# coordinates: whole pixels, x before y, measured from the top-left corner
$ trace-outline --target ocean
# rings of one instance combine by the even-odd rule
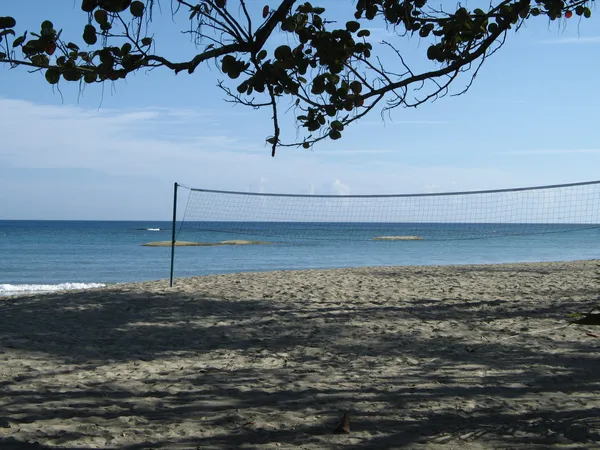
[[[212,223],[185,223],[178,231],[177,240],[212,242],[234,239],[248,239],[272,242],[268,245],[232,245],[197,247],[175,247],[175,278],[234,272],[372,266],[472,264],[600,259],[600,228],[580,225],[416,224],[397,224],[393,225],[336,223],[320,224],[279,223],[259,224],[243,227]],[[117,283],[164,279],[169,277],[171,247],[148,247],[141,244],[156,241],[171,241],[171,222],[149,221],[0,221],[0,295],[85,288]],[[372,238],[381,235],[416,235],[424,238],[416,241],[377,241]]]

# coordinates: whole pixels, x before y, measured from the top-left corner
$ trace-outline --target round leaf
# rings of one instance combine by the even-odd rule
[[[283,60],[288,58],[288,57],[292,56],[292,52],[290,47],[286,45],[282,45],[282,46],[277,47],[274,53],[275,58],[279,60]]]
[[[93,83],[96,82],[97,78],[97,77],[95,73],[87,72],[84,76],[84,81],[89,84],[89,83]]]
[[[136,0],[131,3],[130,8],[130,13],[135,17],[142,17],[142,16],[144,12],[145,6],[141,1]]]
[[[41,28],[43,30],[53,30],[54,27],[52,22],[47,20],[43,22],[42,21]]]
[[[16,26],[16,20],[12,17],[0,17],[0,29],[3,29],[12,28]]]
[[[346,28],[349,32],[353,33],[358,31],[360,29],[360,25],[359,22],[355,21],[348,21],[346,24]]]
[[[99,0],[99,6],[109,12],[114,13],[119,13],[125,11],[130,5],[132,0]]]
[[[47,82],[53,85],[58,83],[60,79],[60,73],[58,69],[52,68],[50,68],[46,70],[45,75]]]
[[[97,34],[96,29],[93,25],[89,24],[85,26],[83,36],[84,41],[89,45],[93,45],[96,44],[97,40]]]
[[[341,138],[342,136],[340,132],[340,131],[335,130],[331,129],[329,133],[329,137],[333,140],[337,140]]]
[[[98,5],[98,0],[82,0],[82,2],[81,9],[85,12],[92,12]]]
[[[107,22],[108,22],[108,15],[107,11],[101,9],[94,11],[94,18],[98,24],[102,25],[103,24]]]
[[[341,121],[337,120],[335,120],[330,125],[332,130],[336,130],[341,132],[344,128],[344,126]]]

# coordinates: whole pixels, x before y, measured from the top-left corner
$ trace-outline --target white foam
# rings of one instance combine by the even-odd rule
[[[148,228],[145,230],[150,231],[161,231],[161,229],[159,228]]]
[[[10,295],[26,293],[33,293],[52,292],[70,290],[78,290],[103,287],[107,285],[100,283],[62,283],[58,284],[0,284],[0,295]]]

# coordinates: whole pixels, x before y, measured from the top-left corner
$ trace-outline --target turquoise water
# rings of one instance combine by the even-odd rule
[[[371,224],[256,224],[245,226],[217,223],[190,223],[178,230],[178,240],[214,242],[231,239],[250,239],[274,242],[270,245],[198,247],[176,247],[175,276],[180,277],[230,272],[388,265],[430,265],[600,259],[600,229],[588,226],[546,225],[517,225],[397,224],[393,225]],[[167,241],[171,239],[171,222],[71,221],[0,221],[0,296],[24,291],[53,290],[110,283],[129,282],[169,278],[170,247],[145,247],[140,244],[152,241]],[[425,239],[419,241],[373,241],[373,237],[382,235],[419,235]]]

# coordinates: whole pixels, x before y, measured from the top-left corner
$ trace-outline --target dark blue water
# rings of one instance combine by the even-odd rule
[[[428,265],[600,259],[600,229],[588,226],[556,225],[432,224],[258,224],[186,223],[178,232],[178,240],[213,242],[234,239],[264,240],[273,243],[268,245],[197,247],[176,247],[175,277],[183,277],[207,274],[285,269],[328,268],[387,265]],[[171,241],[171,222],[35,221],[0,221],[0,295],[26,290],[48,290],[71,287],[83,287],[91,283],[112,283],[169,278],[170,247],[146,247],[141,245],[151,241]],[[417,235],[424,238],[419,241],[373,241],[373,237],[383,235]]]

